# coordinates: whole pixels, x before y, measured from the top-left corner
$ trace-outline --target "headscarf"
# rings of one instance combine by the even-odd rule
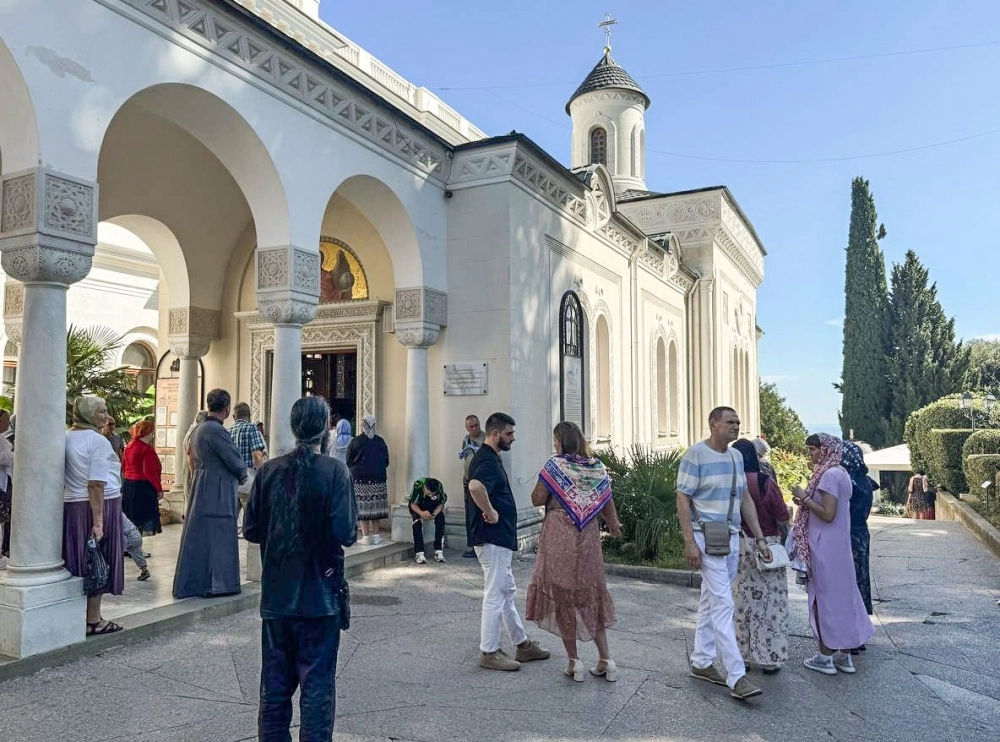
[[[824,433],[818,435],[820,442],[820,457],[814,468],[806,489],[806,497],[811,499],[818,490],[820,480],[825,473],[831,469],[840,466],[843,448],[843,444],[840,439]],[[794,537],[797,560],[804,564],[807,574],[811,572],[811,557],[809,545],[809,524],[811,512],[804,505],[797,510],[792,531]]]
[[[147,419],[143,419],[132,426],[130,430],[131,442],[142,439],[148,436],[154,431],[155,427],[153,422]]]
[[[605,467],[599,459],[585,457],[574,454],[560,454],[552,457],[548,460],[539,475],[539,479],[562,506],[576,527],[582,531],[591,520],[598,515],[612,497],[611,483]]]
[[[72,410],[72,430],[92,430],[101,434],[101,430],[96,421],[96,411],[99,406],[106,401],[103,398],[91,396],[79,396],[74,399]]]
[[[370,439],[374,439],[376,432],[376,418],[372,415],[367,415],[363,417],[362,426],[362,432]]]
[[[347,419],[342,419],[337,422],[335,433],[335,444],[336,448],[344,450],[348,447],[352,439],[352,433],[350,423]]]
[[[754,448],[758,456],[761,471],[774,480],[777,485],[778,479],[776,471],[769,458],[771,447],[763,437],[757,437],[752,442]]]
[[[732,448],[736,449],[742,454],[744,465],[744,471],[748,479],[751,474],[757,474],[757,497],[762,498],[766,491],[767,474],[762,471],[762,467],[755,446],[750,440],[744,439],[740,439],[732,444]]]
[[[868,468],[864,461],[863,452],[855,442],[844,440],[841,463],[851,477],[852,485],[850,504],[851,530],[859,530],[866,529],[866,521],[872,506],[874,483],[868,476]]]

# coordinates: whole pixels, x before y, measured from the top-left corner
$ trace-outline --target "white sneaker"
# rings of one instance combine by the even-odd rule
[[[370,536],[370,545],[379,545],[385,542],[383,538],[382,538],[381,534],[377,533]]]
[[[828,657],[819,653],[813,657],[803,660],[803,665],[807,668],[814,671],[829,675],[837,675],[837,669],[834,664],[832,657]]]
[[[426,564],[427,562],[424,552],[417,552],[415,556],[415,562],[418,564]]]
[[[434,555],[434,559],[436,562],[443,563],[446,561],[444,554],[442,550],[437,550]]]
[[[357,544],[362,545],[371,545],[371,537],[367,535],[363,535],[357,539]]]
[[[856,669],[852,661],[851,655],[849,653],[837,652],[833,655],[833,664],[836,670],[843,673],[850,674],[856,673]]]

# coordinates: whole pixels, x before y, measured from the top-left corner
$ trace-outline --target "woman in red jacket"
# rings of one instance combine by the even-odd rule
[[[142,534],[147,536],[161,533],[161,529],[158,500],[163,496],[161,480],[161,463],[152,443],[154,436],[154,424],[147,419],[135,424],[130,430],[131,439],[124,451],[123,462],[124,476],[122,506],[123,512]]]

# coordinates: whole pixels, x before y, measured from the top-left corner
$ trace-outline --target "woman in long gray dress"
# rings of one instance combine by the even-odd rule
[[[240,593],[240,571],[237,532],[237,485],[247,476],[245,464],[223,423],[230,413],[231,396],[225,390],[217,389],[207,393],[208,417],[191,434],[190,453],[193,475],[173,587],[174,598],[206,597]]]

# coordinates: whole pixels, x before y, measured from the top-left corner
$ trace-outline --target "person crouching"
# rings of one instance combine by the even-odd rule
[[[443,547],[445,524],[444,506],[447,496],[439,480],[432,478],[422,478],[415,481],[409,499],[409,508],[413,517],[412,526],[415,560],[417,564],[426,564],[423,530],[424,521],[434,520],[434,558],[436,562],[445,562]]]

